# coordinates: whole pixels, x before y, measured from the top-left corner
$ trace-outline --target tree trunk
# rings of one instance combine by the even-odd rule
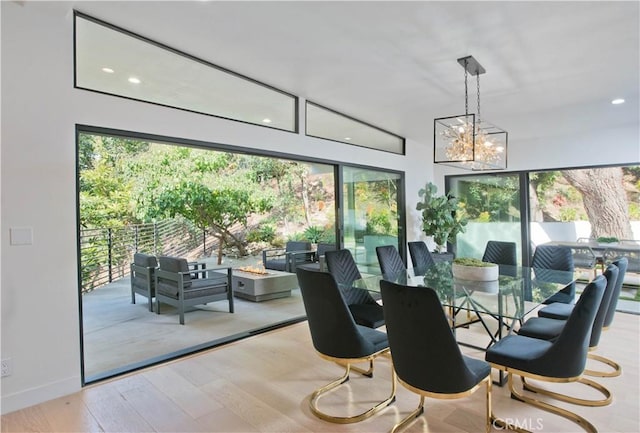
[[[307,188],[306,177],[303,173],[299,177],[301,188],[301,193],[303,204],[304,213],[305,219],[307,226],[311,226],[310,218],[309,201]]]
[[[217,265],[221,265],[222,263],[223,249],[225,243],[224,240],[224,235],[217,237],[218,241],[218,248]]]
[[[530,180],[529,189],[529,196],[531,219],[532,222],[543,222],[544,220],[543,211],[540,205],[536,185],[537,184]]]
[[[632,239],[633,235],[629,218],[628,204],[623,183],[623,175],[621,167],[610,167],[579,170],[561,171],[566,180],[582,194],[583,204],[591,225],[591,237],[615,237],[619,239]]]

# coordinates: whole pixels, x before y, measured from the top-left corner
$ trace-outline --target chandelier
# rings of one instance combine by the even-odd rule
[[[434,163],[448,165],[471,170],[491,170],[506,169],[508,136],[507,132],[481,119],[480,112],[480,75],[487,71],[471,56],[456,59],[464,69],[465,95],[465,114],[434,119]],[[477,76],[477,113],[469,113],[468,104],[468,74]]]

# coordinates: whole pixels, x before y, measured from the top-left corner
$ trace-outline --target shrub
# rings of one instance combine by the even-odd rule
[[[304,230],[303,234],[306,240],[312,243],[317,243],[321,241],[325,235],[325,231],[323,228],[316,226],[309,226]]]
[[[258,229],[252,230],[247,233],[246,240],[249,242],[267,242],[271,243],[274,239],[276,235],[275,228],[271,225],[261,225]]]

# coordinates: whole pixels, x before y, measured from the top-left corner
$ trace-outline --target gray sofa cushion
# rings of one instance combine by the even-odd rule
[[[134,264],[142,267],[155,268],[157,267],[157,261],[155,256],[142,253],[135,253],[133,259],[134,257]]]
[[[189,268],[187,260],[183,258],[160,256],[158,259],[160,269],[164,271],[177,273],[180,272],[188,272]],[[157,288],[160,293],[166,294],[177,293],[177,289],[178,285],[176,281],[169,280],[164,278],[158,278],[158,286]],[[190,274],[183,274],[184,288],[187,289],[191,286],[191,278]]]
[[[149,271],[136,270],[133,274],[132,282],[132,286],[134,289],[151,290],[152,297],[154,294],[155,283],[154,278],[154,270],[157,266],[156,257],[142,253],[135,253],[133,258],[134,260],[134,265],[144,268],[149,268]],[[148,275],[150,279],[147,281]],[[150,287],[147,287],[149,283]]]

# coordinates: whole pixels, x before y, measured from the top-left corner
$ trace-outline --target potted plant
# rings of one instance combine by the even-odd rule
[[[437,196],[437,188],[433,183],[429,182],[424,189],[420,189],[418,193],[421,200],[417,204],[416,209],[422,213],[422,228],[425,235],[432,236],[437,246],[436,254],[437,253],[446,251],[446,246],[447,242],[454,243],[458,233],[463,233],[467,222],[462,209],[457,199],[449,194],[442,196]]]
[[[457,258],[453,260],[452,269],[452,273],[455,278],[464,280],[479,281],[496,281],[499,276],[499,265],[492,263],[484,262],[478,259],[472,258]]]

